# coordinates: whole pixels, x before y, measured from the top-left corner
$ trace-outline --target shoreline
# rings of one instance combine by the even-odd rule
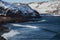
[[[0,40],[7,40],[5,38],[1,36],[2,34],[7,33],[11,30],[7,27],[0,25]]]

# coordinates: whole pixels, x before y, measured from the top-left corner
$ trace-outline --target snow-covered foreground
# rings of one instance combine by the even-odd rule
[[[2,35],[0,35],[8,40],[17,40],[18,38],[18,40],[22,38],[28,38],[23,36],[23,35],[28,34],[33,31],[38,30],[39,30],[38,27],[34,26],[26,25],[16,24],[12,23],[14,24],[7,24],[8,26],[12,28],[10,32],[6,33],[5,33]],[[14,30],[14,28],[15,28],[15,29]],[[22,36],[19,36],[20,35]]]
[[[40,18],[40,21],[31,22],[19,23],[9,23],[3,26],[9,27],[11,30],[10,32],[6,33],[5,32],[2,36],[8,40],[59,40],[57,39],[60,38],[59,34],[60,30],[60,18],[59,20],[60,17],[44,17],[45,18]],[[50,19],[52,18],[52,20]],[[56,39],[54,39],[55,37]],[[39,19],[38,18],[38,20],[39,20]],[[58,37],[58,38],[57,38],[57,37]]]

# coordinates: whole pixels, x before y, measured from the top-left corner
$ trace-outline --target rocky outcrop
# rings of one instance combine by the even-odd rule
[[[32,16],[36,16],[37,13],[33,11],[35,10],[31,8],[28,4],[24,4],[18,5],[12,4],[2,1],[0,1],[1,3],[0,7],[2,8],[0,8],[3,12],[4,13],[0,13],[5,16],[7,15],[7,12],[10,16],[12,13],[13,16],[17,16],[15,15],[20,16],[29,16],[29,14]],[[7,10],[6,11],[6,9],[7,9]]]
[[[10,31],[9,28],[2,26],[0,26],[0,34],[1,36],[1,32],[2,34]]]
[[[3,1],[0,2],[5,5],[1,6],[0,4],[0,23],[15,22],[16,21],[27,21],[27,18],[29,18],[32,17],[30,18],[35,17],[40,17],[39,12],[38,12],[30,7],[28,4],[22,4],[18,6],[19,5],[9,4]],[[6,7],[6,5],[7,5],[7,6]]]
[[[0,16],[0,24],[10,23],[15,22],[13,23],[18,22],[26,22],[27,20],[27,18],[25,17],[6,17],[2,16],[1,18]]]
[[[5,38],[0,36],[0,40],[7,40]]]
[[[10,31],[10,29],[6,27],[0,25],[0,40],[7,40],[5,38],[1,36],[1,35]]]
[[[24,4],[20,3],[22,5],[11,4],[7,2],[1,1],[0,0],[1,5],[0,6],[0,23],[5,23],[10,22],[21,21],[19,22],[23,21],[27,21],[29,17],[30,18],[34,17],[37,18],[35,17],[40,17],[40,16],[39,12],[38,12],[30,7],[28,4]]]

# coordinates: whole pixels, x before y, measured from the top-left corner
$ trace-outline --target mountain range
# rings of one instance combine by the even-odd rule
[[[60,11],[60,1],[52,1],[50,2],[40,2],[36,3],[38,2],[29,3],[29,6],[33,9],[37,11],[41,14],[42,13],[55,13],[55,15],[57,11]]]
[[[29,9],[33,8],[31,9],[35,10],[41,14],[55,14],[60,15],[60,1],[52,1],[48,2],[50,1],[44,2],[46,1],[40,2],[32,2],[27,4],[25,3],[10,3],[10,4],[6,2],[1,1],[4,3],[6,3],[4,4],[9,6],[5,6],[5,8],[10,7],[8,8],[13,9],[15,6],[15,8],[18,7],[22,12],[27,12],[28,11],[29,13],[33,11]],[[0,3],[0,5],[1,5],[1,4]],[[4,6],[4,5],[3,4],[3,6]],[[26,11],[26,10],[27,10],[27,11]]]

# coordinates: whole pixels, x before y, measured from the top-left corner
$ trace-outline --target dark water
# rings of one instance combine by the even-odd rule
[[[59,16],[55,17],[51,16],[46,16],[41,18],[37,18],[34,20],[40,20],[38,21],[32,21],[34,22],[30,21],[32,22],[19,23],[9,23],[4,26],[6,26],[10,28],[11,30],[10,34],[6,35],[3,35],[9,40],[60,40],[60,17]],[[12,35],[12,36],[11,37],[11,35]]]

